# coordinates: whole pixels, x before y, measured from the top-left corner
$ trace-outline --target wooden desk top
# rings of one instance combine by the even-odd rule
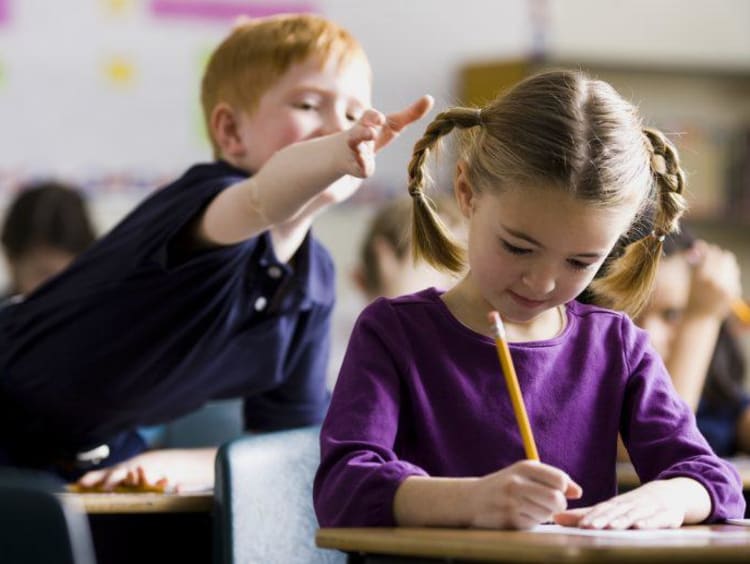
[[[157,513],[190,513],[211,512],[213,505],[213,491],[202,491],[201,492],[171,493],[61,493],[60,495],[83,507],[87,514]]]
[[[631,463],[627,462],[619,462],[617,465],[617,475],[618,485],[622,488],[631,489],[636,487],[641,484]],[[735,466],[739,473],[745,490],[750,490],[750,456],[742,456],[726,459]]]
[[[665,535],[641,536],[642,531],[620,532],[607,536],[584,536],[573,534],[464,529],[412,528],[326,528],[318,530],[316,542],[319,547],[358,553],[397,555],[404,557],[454,559],[489,562],[565,562],[578,563],[601,562],[613,563],[674,562],[747,562],[750,554],[750,528],[730,525],[684,527],[676,531],[667,531]]]

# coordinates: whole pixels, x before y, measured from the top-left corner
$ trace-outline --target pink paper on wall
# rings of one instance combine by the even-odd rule
[[[275,14],[292,12],[299,13],[318,12],[314,2],[274,1],[258,2],[246,0],[151,0],[150,8],[153,15],[160,18],[179,19],[208,20],[212,21],[221,20],[232,20],[240,15],[247,15],[251,17],[263,17]],[[1,5],[4,0],[0,0]]]
[[[0,0],[0,25],[7,23],[9,19],[9,0]]]

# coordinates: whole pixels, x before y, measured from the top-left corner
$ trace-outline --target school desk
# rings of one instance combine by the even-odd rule
[[[213,491],[205,491],[175,494],[145,493],[63,493],[59,495],[74,497],[82,504],[88,516],[98,564],[109,564],[155,562],[210,563],[212,558],[212,529]]]
[[[349,553],[349,564],[395,564],[439,562],[464,563],[474,562],[585,563],[629,564],[638,563],[694,563],[747,562],[750,558],[750,527],[726,525],[694,526],[668,531],[620,531],[599,533],[595,536],[580,531],[568,533],[559,532],[554,528],[547,532],[511,531],[497,531],[470,529],[406,528],[325,528],[318,531],[316,541],[318,547],[341,550]]]

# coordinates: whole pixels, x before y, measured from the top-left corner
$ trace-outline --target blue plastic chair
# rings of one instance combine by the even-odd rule
[[[319,426],[256,435],[248,435],[228,442],[219,449],[216,460],[215,506],[215,564],[291,564],[346,563],[346,555],[342,552],[316,548],[314,538],[318,526],[312,503],[312,483],[319,461]]]
[[[59,494],[62,490],[61,484],[47,475],[7,468],[0,468],[0,562],[11,564],[95,564],[95,555],[88,520],[82,508],[74,505],[72,500],[62,498]]]

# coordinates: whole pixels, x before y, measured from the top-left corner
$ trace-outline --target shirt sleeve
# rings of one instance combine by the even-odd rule
[[[404,479],[412,475],[427,475],[424,470],[399,458],[393,449],[398,435],[401,398],[400,372],[404,363],[399,362],[399,351],[407,340],[398,327],[385,301],[378,301],[365,310],[355,325],[336,385],[330,407],[321,431],[321,463],[314,482],[314,503],[320,526],[394,526],[393,501],[396,491]]]
[[[712,502],[711,512],[706,521],[711,522],[744,515],[745,506],[740,478],[735,468],[715,454],[697,428],[694,415],[689,407],[677,394],[672,385],[671,380],[660,358],[648,344],[646,335],[625,318],[623,324],[623,338],[630,375],[626,388],[621,427],[622,437],[641,482],[678,477],[687,477],[696,480],[707,490]]]

